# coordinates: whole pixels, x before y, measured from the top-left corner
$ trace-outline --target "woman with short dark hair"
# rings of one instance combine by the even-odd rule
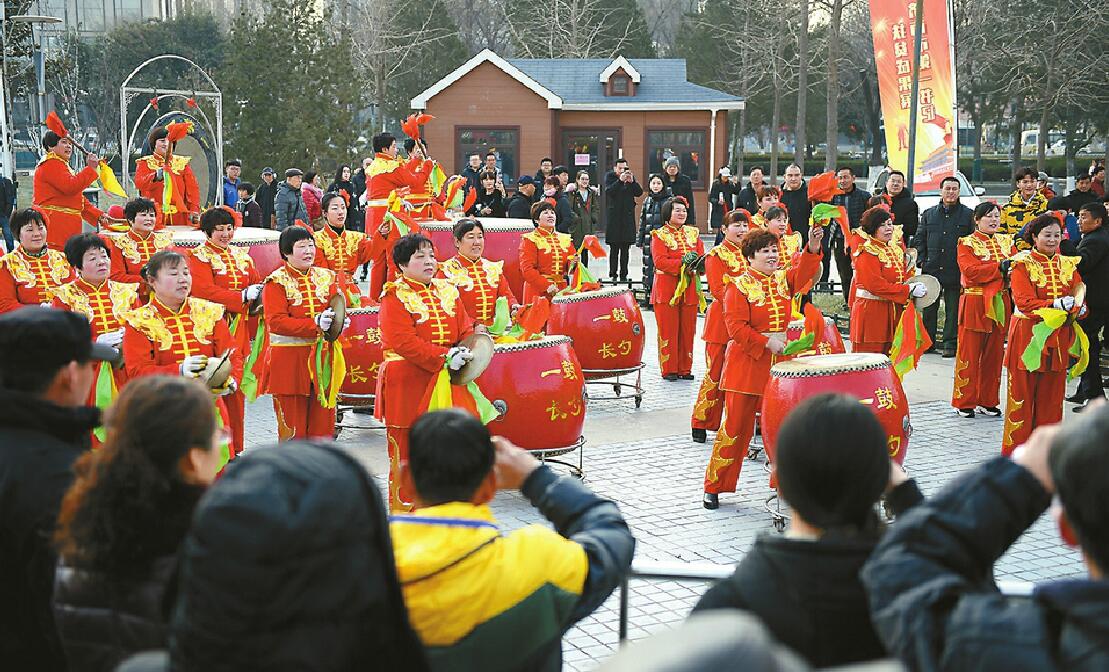
[[[523,304],[528,304],[536,297],[550,298],[568,286],[567,275],[576,263],[576,249],[572,242],[570,234],[557,231],[557,210],[555,205],[545,198],[534,204],[531,209],[531,216],[536,229],[521,236],[519,262],[524,282]],[[547,178],[558,182],[557,177]]]
[[[16,212],[11,219],[11,229],[18,243],[17,248],[0,258],[0,314],[28,305],[51,304],[55,289],[73,279],[73,271],[62,251],[48,248],[47,243],[47,222],[42,213],[35,209],[27,208]]]

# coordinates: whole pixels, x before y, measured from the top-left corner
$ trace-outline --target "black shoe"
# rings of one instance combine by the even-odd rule
[[[707,439],[707,430],[698,428],[692,428],[692,441],[699,443],[706,443]]]
[[[942,355],[942,358],[954,358],[957,354],[953,351],[944,351]]]
[[[932,354],[936,352],[936,348],[934,345],[925,350],[923,354]]]
[[[955,412],[960,416],[964,418],[975,418],[975,410],[972,408],[965,408],[963,409],[955,409]]]
[[[1071,403],[1082,404],[1087,400],[1086,396],[1080,392],[1076,392],[1073,396],[1066,397],[1066,401]]]
[[[703,496],[703,505],[705,509],[714,510],[719,509],[719,500],[717,494],[705,492]]]
[[[1001,409],[997,407],[987,407],[981,406],[977,409],[983,414],[992,417],[1000,417],[1002,413]]]
[[[1072,411],[1076,413],[1080,413],[1084,411],[1089,405],[1093,401],[1098,398],[1105,395],[1096,395],[1096,396],[1086,399],[1078,405],[1072,408]]]
[[[678,377],[683,380],[693,380],[696,378],[690,373],[686,374],[682,374]]]
[[[650,312],[653,312],[653,305],[649,303],[647,304],[646,305],[646,310]]]
[[[666,374],[663,376],[664,380],[672,382],[678,380],[679,378],[678,374],[674,374],[672,373],[670,374]]]

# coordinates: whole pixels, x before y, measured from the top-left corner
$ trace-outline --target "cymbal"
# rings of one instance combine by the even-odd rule
[[[210,389],[214,390],[223,388],[226,384],[232,372],[232,368],[230,358],[233,349],[229,349],[222,356],[216,357],[209,357],[204,369],[199,374],[199,379]]]
[[[486,333],[475,333],[461,341],[458,345],[466,347],[471,351],[473,358],[457,371],[451,371],[451,385],[465,385],[477,379],[489,364],[494,353],[494,340]]]
[[[920,282],[925,285],[927,292],[924,297],[919,297],[913,298],[916,308],[920,310],[930,306],[936,302],[942,292],[942,288],[938,279],[931,275],[925,274],[921,274],[908,279],[909,283],[916,282]]]
[[[332,342],[338,339],[342,332],[345,319],[346,307],[346,300],[342,293],[338,293],[330,299],[329,306],[334,312],[334,318],[330,328],[324,333],[324,337],[327,341]]]

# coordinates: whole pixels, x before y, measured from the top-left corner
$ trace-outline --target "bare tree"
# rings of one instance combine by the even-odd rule
[[[806,131],[807,97],[809,57],[809,0],[799,0],[799,24],[797,45],[798,63],[797,90],[797,111],[794,129],[795,133],[795,140],[794,161],[804,172],[804,166],[807,142]]]
[[[526,58],[559,58],[578,59],[616,56],[629,47],[635,38],[636,25],[631,18],[622,22],[616,21],[617,13],[604,0],[549,0],[541,4],[541,15],[531,4],[523,4],[508,13],[507,27],[518,56]]]

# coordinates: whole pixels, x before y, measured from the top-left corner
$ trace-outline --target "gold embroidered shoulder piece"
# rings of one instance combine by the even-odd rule
[[[26,256],[21,252],[18,246],[17,249],[3,257],[2,261],[15,281],[28,287],[35,287],[38,281]],[[55,286],[62,284],[69,278],[72,270],[64,254],[60,251],[52,249],[46,249],[46,258],[49,276]]]
[[[745,295],[750,303],[756,305],[764,305],[767,297],[763,284],[763,282],[748,273],[744,274],[732,279],[738,290]]]
[[[114,315],[122,321],[124,316],[138,300],[138,295],[139,285],[135,283],[118,282],[109,280],[109,297],[111,302]]]
[[[671,231],[667,230],[667,227],[660,227],[651,231],[651,235],[656,237],[660,240],[670,249],[678,249],[678,243]]]
[[[693,226],[685,225],[683,228],[683,232],[685,236],[687,245],[691,247],[695,248],[699,239],[700,234],[698,229]]]
[[[473,279],[467,271],[456,258],[451,258],[442,264],[441,268],[446,279],[462,289],[469,291],[474,288],[474,283]]]
[[[196,259],[210,265],[215,274],[226,275],[228,270],[224,255],[206,244],[200,246],[191,252]],[[253,265],[253,261],[246,250],[235,246],[229,246],[226,250],[231,257],[238,272],[242,274],[248,274]]]
[[[740,252],[733,250],[727,243],[723,243],[712,248],[709,253],[719,258],[726,266],[728,270],[728,275],[737,276],[745,271],[747,267],[747,262]]]
[[[1013,264],[1023,266],[1028,274],[1030,282],[1035,285],[1041,287],[1045,286],[1047,282],[1047,277],[1042,264],[1039,260],[1034,257],[1031,250],[1025,250],[1018,253],[1012,257]]]
[[[152,303],[148,303],[127,312],[123,316],[125,323],[142,334],[160,350],[169,350],[173,344],[173,336]]]
[[[548,237],[540,233],[537,228],[521,237],[532,242],[539,251],[544,251],[548,252],[553,250]]]
[[[291,274],[285,265],[273,271],[265,280],[266,284],[272,282],[283,288],[287,299],[291,305],[300,305],[304,299],[300,289],[299,280]],[[316,267],[311,267],[308,272],[309,276],[309,281],[313,288],[317,301],[324,304],[330,300],[329,291],[335,279],[335,274],[332,270]]]
[[[57,287],[54,292],[54,297],[59,300],[64,304],[73,312],[81,314],[91,319],[92,315],[91,306],[88,295],[77,286],[77,282],[73,281]]]
[[[399,159],[385,159],[375,156],[366,174],[370,177],[390,172],[395,170],[403,164]]]
[[[138,285],[134,283],[123,283],[108,280],[108,293],[112,311],[115,317],[121,321],[125,321],[125,316],[136,302],[138,297]],[[72,311],[84,315],[91,320],[93,313],[88,293],[79,286],[77,280],[57,287],[53,295],[63,302]]]
[[[868,238],[861,246],[856,256],[864,251],[877,257],[882,264],[887,267],[896,267],[903,270],[905,264],[904,259],[905,254],[899,245],[882,244],[872,238]]]
[[[787,256],[792,258],[802,246],[802,238],[800,232],[795,232],[795,233],[783,235],[781,239],[783,249]]]
[[[198,341],[205,344],[210,344],[215,325],[223,318],[225,308],[220,304],[193,297],[187,299],[189,313],[193,323],[193,332]]]
[[[1061,281],[1066,284],[1070,283],[1081,260],[1080,256],[1069,256],[1059,255]]]

